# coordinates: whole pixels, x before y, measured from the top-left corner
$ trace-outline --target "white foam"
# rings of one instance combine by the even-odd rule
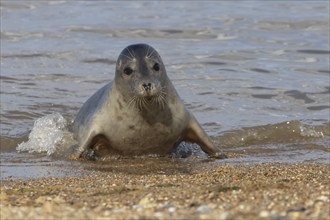
[[[305,137],[324,137],[324,135],[322,131],[316,131],[313,127],[309,127],[302,125],[300,127],[300,134]]]
[[[17,146],[16,150],[19,152],[27,151],[31,153],[36,152],[41,153],[45,152],[49,155],[53,154],[59,147],[64,145],[65,139],[68,135],[71,136],[73,135],[68,131],[68,123],[66,119],[62,115],[58,113],[53,113],[43,117],[36,120],[33,127],[32,131],[29,135],[29,139],[27,142],[23,142]]]

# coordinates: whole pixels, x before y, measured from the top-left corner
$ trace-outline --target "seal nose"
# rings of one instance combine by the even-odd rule
[[[152,83],[143,83],[142,85],[144,89],[148,92],[149,91],[151,91],[152,87]]]

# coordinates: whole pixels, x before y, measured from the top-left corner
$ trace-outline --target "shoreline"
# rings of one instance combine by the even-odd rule
[[[94,171],[83,177],[50,177],[37,179],[1,180],[0,206],[1,210],[1,219],[56,219],[61,218],[84,219],[100,219],[104,218],[123,219],[251,219],[259,218],[282,219],[330,219],[330,164],[312,164],[306,163],[294,164],[272,163],[247,165],[243,164],[228,164],[224,163],[210,169],[197,172],[183,172],[164,174],[143,172],[139,174],[135,174],[128,172]]]

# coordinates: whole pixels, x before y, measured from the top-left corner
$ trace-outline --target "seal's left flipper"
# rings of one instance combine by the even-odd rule
[[[222,159],[227,158],[225,154],[223,154],[219,148],[215,147],[208,135],[205,132],[191,113],[190,115],[190,120],[186,129],[185,134],[184,141],[192,142],[196,143],[200,146],[202,150],[210,156],[218,159]]]

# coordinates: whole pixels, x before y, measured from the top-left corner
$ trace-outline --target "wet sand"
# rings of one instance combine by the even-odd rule
[[[1,182],[1,219],[133,219],[282,219],[330,219],[330,166],[326,164],[289,164],[277,163],[253,165],[224,164],[202,171],[184,171],[167,173],[143,172],[139,173],[102,171],[98,170],[91,171],[89,175],[78,177],[46,178],[27,180],[6,180]]]

